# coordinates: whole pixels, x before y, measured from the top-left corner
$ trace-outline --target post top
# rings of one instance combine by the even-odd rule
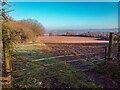
[[[110,34],[114,34],[114,32],[110,32]]]

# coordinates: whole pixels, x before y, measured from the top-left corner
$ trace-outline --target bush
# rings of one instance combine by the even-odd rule
[[[50,31],[49,36],[53,36],[53,33],[51,32]]]
[[[14,42],[16,43],[21,42],[19,43],[33,41],[39,36],[44,36],[45,32],[45,29],[38,21],[30,19],[28,19],[26,20],[16,21],[12,20],[8,20],[8,21],[5,25],[10,28],[10,33],[14,38]]]

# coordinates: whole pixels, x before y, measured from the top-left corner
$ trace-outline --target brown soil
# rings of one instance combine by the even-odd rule
[[[42,36],[44,37],[40,37],[36,40],[43,42],[44,43],[108,43],[108,41],[104,40],[100,40],[99,38],[85,37],[80,37],[66,36]]]

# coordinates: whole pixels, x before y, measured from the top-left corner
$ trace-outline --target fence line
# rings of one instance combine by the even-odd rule
[[[64,57],[64,55],[59,56],[53,57],[40,59],[34,60],[31,61],[41,61],[49,59],[54,59]],[[100,54],[98,53],[89,53],[85,54],[75,54],[80,56],[83,55],[89,55]],[[75,56],[72,54],[70,55],[65,55],[68,56]]]
[[[69,50],[77,50],[75,49],[80,50],[93,49],[104,48],[106,47],[96,47],[92,48],[90,47],[88,48],[81,48],[77,49],[79,48],[69,49],[62,49],[49,51],[43,51],[30,53],[25,53],[13,54],[16,55],[23,55],[28,54],[28,55],[41,53],[50,52],[60,51]]]
[[[27,62],[33,63],[39,65],[41,66],[39,66],[26,69],[18,70],[12,72],[18,72],[30,70],[37,68],[43,67],[47,67],[53,65],[60,64],[61,63],[65,63],[65,70],[66,68],[66,63],[71,62],[76,62],[81,61],[86,59],[72,60],[68,61],[67,62],[65,57],[65,61],[62,61],[57,63],[47,64],[45,65],[34,62],[37,61],[41,61],[51,59],[59,58],[69,56],[73,56],[80,57],[80,55],[91,55],[100,54],[98,53],[92,53],[82,54],[78,54],[74,51],[76,51],[80,52],[77,50],[73,51],[73,49],[70,50],[64,50],[65,53],[67,51],[68,53],[72,53],[72,55],[66,55],[67,53],[64,54],[64,55],[53,57],[40,59],[29,61],[31,60],[24,59],[21,57],[17,57],[17,58],[22,60],[25,62],[19,62],[14,64],[26,63]],[[58,71],[57,69],[53,68],[50,69],[54,69]],[[91,60],[87,60],[85,61],[89,61]],[[15,55],[15,57],[16,57],[16,56]],[[93,64],[92,63],[92,65],[93,65]],[[59,71],[60,71],[60,70],[59,69]]]
[[[27,59],[24,58],[24,59],[21,57],[13,56],[24,61],[32,63],[37,65],[41,65],[40,66],[49,68],[49,67],[42,64],[37,63],[33,61],[31,61]],[[54,68],[50,68],[50,69],[54,69],[55,71],[59,71],[63,73],[64,73],[64,72]]]
[[[30,68],[26,69],[18,70],[12,71],[14,72],[18,72],[30,70],[42,67],[43,66],[39,66]],[[72,62],[85,61],[89,61],[85,59],[78,59],[76,60],[65,61],[68,63]],[[61,61],[61,62],[49,64],[45,64],[45,66],[50,66],[58,64],[64,63],[64,61]],[[83,65],[79,65],[82,66],[89,66],[94,64],[81,64]],[[98,64],[97,62],[96,66]],[[92,60],[91,62],[93,63]]]
[[[50,67],[51,66],[63,63],[65,63],[65,70],[68,68],[66,64],[69,63],[73,62],[77,62],[85,60],[85,59],[70,60],[68,61],[67,62],[66,57],[71,57],[72,56],[79,57],[79,59],[81,55],[96,55],[100,53],[88,53],[78,54],[76,53],[81,53],[78,48],[78,50],[72,49],[68,49],[70,50],[66,49],[68,50],[63,49],[65,50],[56,50],[59,51],[64,51],[61,53],[64,53],[64,55],[47,58],[44,58],[35,60],[31,60],[31,61],[25,58],[19,57],[16,55],[12,55],[15,57],[23,61],[24,62],[19,62],[14,64],[26,63],[27,62],[32,63],[37,65],[41,65],[40,66],[32,67],[33,68],[28,68],[20,70],[16,70],[12,72],[15,73],[19,73],[23,71],[26,71],[38,68],[43,67],[45,67],[51,70],[46,71],[45,69],[45,72],[55,71],[63,72],[61,73],[64,74],[64,71],[54,68]],[[64,61],[58,62],[59,63],[46,64],[42,64],[35,62],[38,61],[42,61],[46,60],[59,58],[63,58],[64,57],[65,58]],[[16,78],[14,78],[14,81],[17,80],[21,79],[27,76],[36,76],[33,74],[34,75],[29,74],[31,75],[27,75]],[[96,65],[91,61],[93,64],[83,64],[79,66],[87,66]],[[87,70],[91,70],[89,69],[86,69],[82,70],[83,72]],[[40,69],[40,73],[44,73],[44,71],[41,71]],[[85,61],[89,61],[91,60],[87,60]],[[89,48],[84,48],[87,49]],[[33,53],[28,53],[31,54]]]
[[[46,60],[51,59],[61,58],[65,56],[63,55],[54,57],[46,58],[34,60],[31,61],[42,61]],[[79,56],[84,55],[95,55],[96,54],[96,55],[100,53],[88,53],[86,54],[75,54]],[[26,61],[22,62],[14,63],[17,64],[26,63]],[[76,56],[72,54],[70,55],[65,55],[68,56]],[[19,57],[18,59],[20,59]],[[21,56],[21,58],[22,58],[22,57]]]

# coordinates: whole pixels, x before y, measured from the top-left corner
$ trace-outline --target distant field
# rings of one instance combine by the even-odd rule
[[[45,44],[45,45],[51,49],[49,50],[53,52],[47,53],[45,54],[56,55],[54,56],[59,55],[60,55],[59,52],[55,51],[57,50],[68,49],[75,49],[79,51],[79,54],[90,53],[98,53],[100,54],[95,56],[88,55],[83,57],[84,59],[89,58],[94,58],[92,57],[97,58],[104,58],[104,55],[105,49],[101,47],[103,47],[108,46],[108,42],[110,41],[103,40],[99,38],[86,37],[82,37],[66,36],[42,36],[44,37],[39,37],[37,41],[41,41],[40,42]],[[64,53],[61,52],[61,54],[65,55],[64,54]],[[82,50],[79,50],[80,49]]]
[[[85,37],[79,37],[65,36],[42,36],[44,37],[39,37],[38,40],[39,41],[43,43],[108,43],[108,41],[104,40],[100,40],[99,38]]]

